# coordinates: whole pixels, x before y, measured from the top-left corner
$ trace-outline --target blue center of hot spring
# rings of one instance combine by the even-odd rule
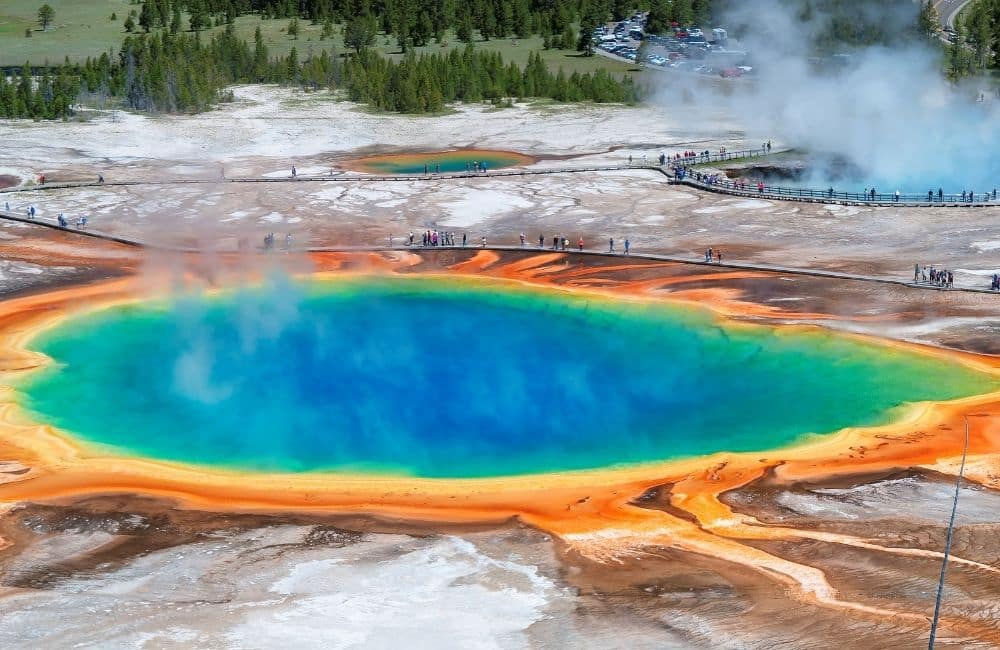
[[[986,391],[995,381],[955,363],[821,332],[720,323],[703,311],[484,281],[396,277],[285,284],[215,296],[111,308],[76,318],[41,336],[34,344],[55,362],[21,383],[28,413],[75,436],[120,453],[247,470],[393,472],[432,477],[477,477],[592,468],[729,451],[763,450],[793,443],[804,435],[885,422],[893,408],[912,401],[949,399]]]

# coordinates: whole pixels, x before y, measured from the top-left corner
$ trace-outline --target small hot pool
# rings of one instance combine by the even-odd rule
[[[721,322],[706,311],[491,281],[397,276],[282,284],[267,288],[110,308],[73,318],[37,338],[32,345],[54,361],[17,385],[29,416],[110,452],[254,471],[349,471],[405,473],[428,477],[476,477],[559,471],[655,461],[727,451],[768,450],[849,426],[885,423],[898,406],[921,400],[945,400],[997,389],[996,379],[950,361],[816,330],[778,328]]]
[[[381,174],[420,174],[438,171],[446,173],[473,171],[476,163],[484,164],[487,171],[509,167],[532,164],[535,160],[528,156],[513,152],[468,149],[452,151],[416,153],[390,154],[368,157],[351,162],[350,165],[362,171]]]

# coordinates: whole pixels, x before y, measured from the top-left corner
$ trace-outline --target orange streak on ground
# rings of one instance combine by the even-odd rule
[[[520,279],[533,277],[534,270],[543,267],[547,268],[554,262],[565,259],[566,255],[563,253],[540,253],[527,258],[506,264],[500,270],[502,276],[516,279]]]
[[[578,267],[561,275],[561,279],[572,278],[578,278],[583,276],[617,272],[661,268],[675,267],[680,266],[674,262],[657,262],[659,263],[613,265],[609,266],[589,267],[586,266]]]
[[[500,261],[500,255],[496,252],[491,250],[481,249],[476,252],[469,260],[449,266],[448,269],[457,273],[474,273],[484,271],[495,264]]]
[[[952,472],[961,453],[963,418],[970,415],[971,478],[1000,488],[1000,392],[946,403],[914,405],[903,419],[882,427],[848,429],[799,446],[762,453],[720,453],[705,457],[615,469],[498,478],[441,480],[394,476],[299,474],[246,474],[143,459],[107,455],[46,426],[26,421],[18,410],[13,389],[0,389],[0,458],[15,459],[32,469],[0,486],[0,502],[60,499],[107,493],[136,493],[170,497],[186,507],[246,511],[306,511],[368,514],[434,522],[500,522],[514,517],[554,534],[584,554],[605,561],[642,553],[647,547],[666,546],[722,558],[755,569],[787,585],[801,599],[876,619],[891,616],[920,625],[925,618],[842,601],[819,569],[788,561],[742,543],[740,539],[786,539],[804,534],[764,525],[735,513],[718,499],[722,493],[744,486],[770,470],[777,481],[797,482],[899,467],[924,466]],[[141,282],[130,279],[77,287],[0,303],[0,366],[12,369],[36,367],[46,359],[25,349],[32,335],[82,309],[142,298]],[[310,256],[318,269],[333,278],[343,270],[390,272],[420,263],[417,253],[323,253]],[[535,272],[561,257],[549,254],[496,267],[497,253],[478,250],[470,261],[451,267],[454,274],[489,268],[488,275],[559,288],[549,277],[539,281]],[[681,291],[680,297],[729,315],[789,317],[786,313],[739,301],[732,290]],[[653,486],[673,483],[673,505],[694,515],[696,524],[661,511],[639,508],[630,503]],[[935,349],[899,342],[885,344],[960,361],[1000,375],[1000,359]],[[651,299],[646,281],[624,283],[612,291],[586,289],[597,294]],[[840,536],[826,541],[863,546],[864,541]]]

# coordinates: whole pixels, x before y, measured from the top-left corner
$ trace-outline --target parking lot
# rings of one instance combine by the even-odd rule
[[[681,71],[727,78],[738,78],[753,74],[754,70],[749,60],[749,54],[730,38],[726,30],[721,28],[706,30],[674,24],[670,34],[649,34],[645,32],[646,18],[644,14],[636,14],[621,22],[607,24],[594,30],[594,39],[596,50],[604,55],[632,61],[654,69]]]

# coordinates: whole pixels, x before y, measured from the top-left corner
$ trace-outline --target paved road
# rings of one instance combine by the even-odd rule
[[[938,0],[936,6],[939,14],[942,27],[947,27],[954,28],[956,18],[963,8],[973,0]]]

